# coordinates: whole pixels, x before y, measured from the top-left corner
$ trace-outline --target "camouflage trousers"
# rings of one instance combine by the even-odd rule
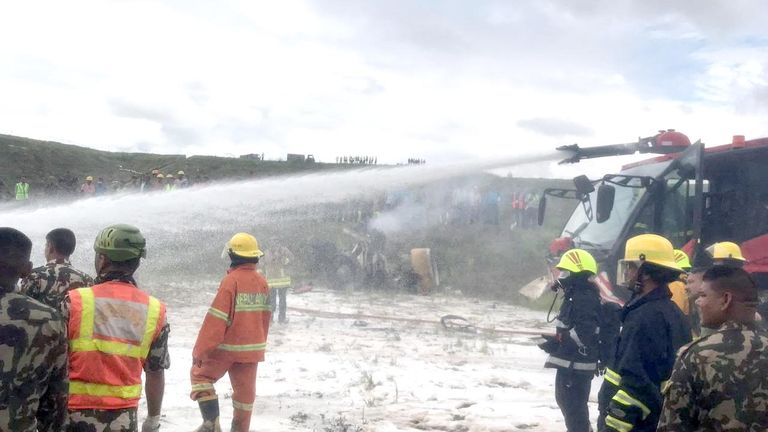
[[[106,410],[99,410],[89,409],[69,411],[69,416],[66,431],[69,432],[138,432],[137,408],[124,408],[126,409]]]

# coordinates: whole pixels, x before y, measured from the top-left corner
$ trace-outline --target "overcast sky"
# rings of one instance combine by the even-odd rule
[[[0,132],[117,151],[228,155],[256,152],[277,158],[288,152],[313,154],[321,160],[333,161],[336,155],[377,155],[380,162],[399,162],[413,156],[435,161],[507,155],[576,142],[591,145],[625,142],[671,127],[711,145],[729,142],[735,133],[754,138],[768,135],[768,9],[764,0],[517,0],[418,1],[414,0],[146,1],[100,1],[0,2]]]

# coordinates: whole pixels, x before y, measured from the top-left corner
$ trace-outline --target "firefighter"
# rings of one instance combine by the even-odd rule
[[[617,282],[633,291],[633,296],[621,311],[623,326],[619,337],[615,358],[605,371],[604,381],[599,394],[600,416],[597,424],[600,431],[655,431],[662,407],[661,384],[670,377],[677,350],[691,340],[690,328],[682,312],[672,301],[668,284],[679,279],[681,270],[675,260],[672,244],[663,237],[653,234],[643,234],[631,238],[626,242],[624,259],[618,261]]]
[[[556,267],[560,272],[558,279],[552,284],[552,290],[564,290],[564,299],[555,323],[557,327],[556,335],[539,346],[549,354],[545,364],[546,368],[556,368],[555,391],[556,400],[564,417],[566,426],[568,432],[587,432],[591,430],[589,419],[588,401],[592,379],[597,369],[599,353],[599,314],[601,306],[598,287],[590,280],[597,272],[597,264],[592,255],[582,249],[572,249],[563,254]]]
[[[285,268],[293,261],[294,256],[288,248],[278,243],[277,240],[272,240],[268,246],[270,247],[265,258],[265,267],[268,284],[270,290],[269,301],[270,308],[273,314],[277,308],[278,312],[278,322],[284,324],[288,322],[286,315],[287,307],[287,292],[292,284],[292,279]]]
[[[232,400],[234,411],[231,430],[237,432],[248,431],[255,397],[255,385],[258,362],[263,361],[271,314],[267,300],[269,291],[266,279],[255,270],[260,257],[264,256],[255,237],[246,233],[237,233],[227,242],[223,254],[229,257],[231,264],[226,276],[222,280],[215,298],[205,317],[193,350],[193,365],[191,370],[192,400],[198,402],[204,423],[196,430],[200,432],[220,431],[218,399],[213,384],[228,372],[233,391]]]
[[[95,253],[96,285],[69,291],[67,308],[69,315],[69,420],[68,431],[138,431],[137,411],[142,389],[142,368],[145,373],[146,395],[148,415],[142,424],[142,432],[158,431],[165,382],[164,370],[170,367],[167,342],[170,329],[166,321],[166,308],[160,301],[139,289],[133,276],[146,254],[146,241],[137,227],[119,224],[107,227],[98,234],[94,246]]]
[[[717,242],[706,248],[707,253],[712,257],[713,265],[724,265],[737,268],[743,268],[746,263],[746,260],[742,254],[740,247],[736,243],[730,242]]]
[[[674,281],[669,284],[669,288],[672,294],[672,301],[680,308],[684,315],[688,316],[690,310],[688,297],[686,291],[686,285],[687,273],[691,268],[690,260],[688,256],[684,251],[675,249],[674,252],[675,261],[683,271],[680,276],[679,280]]]

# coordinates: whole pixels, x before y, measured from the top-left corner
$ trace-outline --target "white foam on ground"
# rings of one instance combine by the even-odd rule
[[[366,320],[367,327],[355,327],[353,319],[316,318],[289,311],[289,325],[274,324],[270,332],[266,361],[259,365],[256,402],[250,429],[260,431],[314,431],[333,432],[346,430],[331,424],[343,416],[347,425],[359,426],[365,431],[514,431],[518,430],[564,431],[565,427],[554,397],[554,370],[542,368],[546,356],[529,336],[488,337],[448,332],[438,325]],[[342,293],[317,289],[309,293],[289,295],[289,305],[332,312],[351,312],[438,321],[442,315],[455,314],[466,318],[478,327],[553,330],[544,323],[546,313],[510,305],[442,295],[428,297],[379,293]],[[172,367],[167,373],[162,425],[165,431],[191,431],[201,423],[197,405],[189,399],[189,371],[192,347],[208,305],[170,309]],[[223,430],[228,430],[232,416],[230,383],[225,376],[216,386],[220,399]],[[593,425],[596,417],[596,393],[602,380],[594,379],[590,406]],[[146,413],[143,399],[140,416]]]

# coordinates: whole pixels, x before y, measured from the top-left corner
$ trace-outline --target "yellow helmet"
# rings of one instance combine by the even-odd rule
[[[180,175],[185,175],[184,171],[183,170],[179,170],[177,173],[177,175],[182,176]]]
[[[740,261],[746,261],[742,254],[740,247],[736,243],[730,242],[717,242],[705,249],[712,256],[713,260],[723,260],[728,259]]]
[[[156,175],[156,178],[160,179],[164,178],[164,175],[161,173],[160,173]]]
[[[241,232],[236,234],[226,243],[225,252],[231,253],[240,257],[249,258],[254,258],[263,256],[263,252],[260,250],[258,242],[256,238],[250,234]]]
[[[166,177],[164,178],[168,178],[172,179],[174,178],[173,174],[168,174],[164,176]]]
[[[637,269],[644,263],[650,263],[665,268],[682,272],[680,265],[676,262],[674,254],[674,249],[670,241],[663,237],[655,234],[643,234],[628,239],[626,243],[624,259],[619,260],[617,271],[617,285],[626,285],[629,281],[627,278],[628,270],[632,268]]]
[[[93,181],[93,177],[91,176],[86,176],[85,180],[88,181]]]
[[[587,251],[580,249],[570,249],[561,256],[559,263],[555,267],[559,269],[568,271],[572,273],[589,272],[593,274],[597,274],[597,263],[593,256]]]
[[[691,265],[690,260],[688,256],[684,251],[678,249],[674,249],[674,256],[675,260],[680,267],[682,269],[687,271],[691,269]]]

